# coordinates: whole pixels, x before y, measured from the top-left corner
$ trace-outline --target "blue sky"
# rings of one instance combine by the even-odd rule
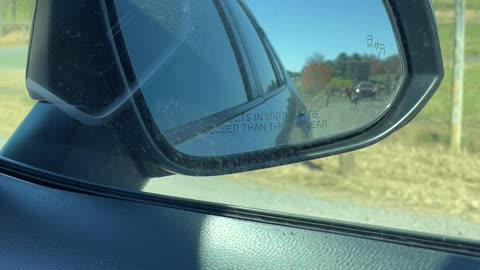
[[[334,59],[339,53],[344,52],[350,54],[356,52],[361,54],[365,53],[374,54],[376,50],[367,47],[367,37],[372,34],[375,42],[385,43],[385,56],[397,54],[398,50],[391,24],[382,0],[254,0],[244,0],[248,5],[265,31],[287,69],[293,71],[300,71],[305,63],[306,58],[317,52],[324,55],[326,59]]]

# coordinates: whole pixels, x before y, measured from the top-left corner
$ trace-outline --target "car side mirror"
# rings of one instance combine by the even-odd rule
[[[143,150],[138,155],[144,163],[176,173],[191,175],[220,175],[276,166],[334,155],[362,148],[380,141],[405,125],[422,109],[437,89],[443,77],[443,66],[433,10],[429,0],[348,0],[324,2],[315,0],[301,1],[227,1],[163,0],[153,1],[131,0],[115,0],[81,6],[52,0],[50,5],[37,6],[27,73],[27,87],[32,98],[55,104],[70,116],[89,125],[100,125],[118,118],[127,106],[133,116],[122,119],[126,137],[131,137],[129,131],[134,126],[138,137],[128,139]],[[84,9],[90,21],[68,17],[69,11]],[[54,22],[48,16],[52,10],[65,10]],[[155,176],[155,169],[150,169],[149,175]]]

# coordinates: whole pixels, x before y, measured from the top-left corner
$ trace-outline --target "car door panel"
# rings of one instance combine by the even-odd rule
[[[479,269],[480,258],[441,251],[435,251],[434,247],[424,248],[415,247],[412,241],[403,244],[380,241],[358,236],[346,235],[334,230],[329,232],[255,221],[248,218],[226,217],[225,213],[207,214],[205,209],[181,209],[180,205],[168,206],[168,199],[164,199],[164,205],[148,204],[54,189],[25,181],[0,173],[0,209],[2,209],[0,227],[0,268],[5,269],[443,269]]]

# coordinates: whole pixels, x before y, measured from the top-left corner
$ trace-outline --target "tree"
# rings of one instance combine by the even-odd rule
[[[32,17],[35,4],[35,0],[0,0],[0,24],[5,23],[30,23]]]
[[[388,57],[384,62],[385,62],[386,73],[395,75],[395,77],[399,77],[401,74],[402,70],[401,69],[402,67],[400,59],[401,58],[397,55],[396,55]]]
[[[16,0],[11,0],[12,14],[12,19],[13,23],[16,23],[17,11],[17,4]]]
[[[4,18],[6,17],[8,9],[8,6],[9,2],[5,0],[0,0],[0,25],[4,23]]]
[[[352,76],[348,79],[350,79],[355,83],[362,81],[368,81],[370,77],[370,64],[373,60],[374,59],[367,55],[361,55],[357,53],[353,53],[350,59],[349,68],[349,73]]]
[[[332,79],[333,69],[331,66],[326,63],[312,62],[305,66],[303,70],[301,79],[302,85],[308,92],[317,91],[324,89]]]
[[[351,74],[349,68],[349,64],[350,60],[348,55],[344,52],[340,54],[339,54],[335,60],[334,63],[335,70],[334,75],[334,77],[346,79],[351,79]]]
[[[352,81],[350,80],[339,78],[333,78],[330,82],[327,87],[330,90],[336,91],[340,90],[344,90],[345,88],[352,87]]]
[[[381,61],[377,60],[371,63],[370,70],[370,75],[373,77],[380,75],[382,75],[386,73],[385,63]]]

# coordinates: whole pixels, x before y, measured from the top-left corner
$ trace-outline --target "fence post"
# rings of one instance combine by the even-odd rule
[[[455,7],[455,21],[456,19],[455,36],[454,63],[453,70],[453,77],[451,111],[451,142],[450,140],[451,149],[455,151],[461,151],[462,143],[462,131],[463,97],[464,64],[465,60],[464,50],[465,44],[465,21],[464,16],[465,4],[465,0],[456,0]]]
[[[4,0],[0,0],[0,37],[4,36],[3,35],[3,13],[2,9],[5,5]]]
[[[14,25],[16,22],[17,9],[16,2],[18,1],[14,0],[11,0],[12,10],[12,20]]]

